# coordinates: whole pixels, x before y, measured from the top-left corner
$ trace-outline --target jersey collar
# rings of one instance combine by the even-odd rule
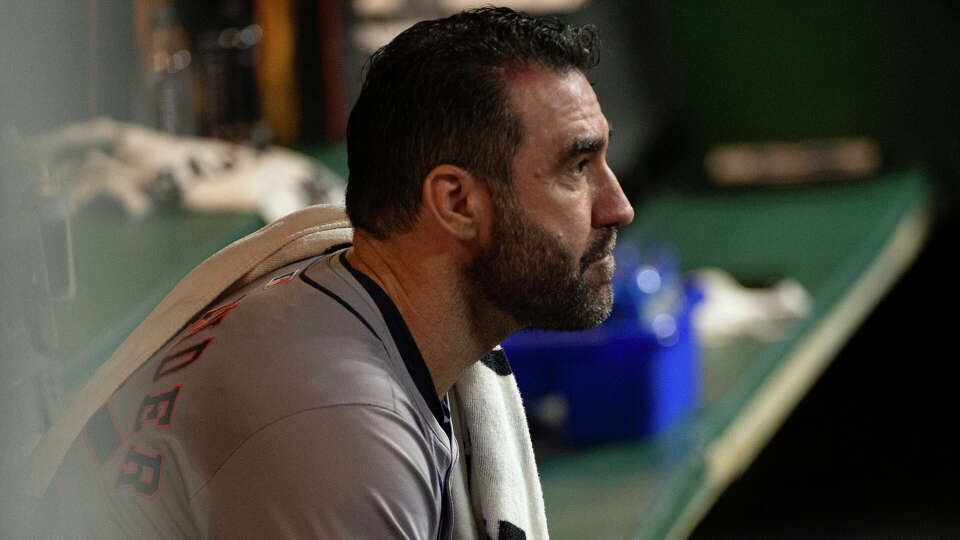
[[[450,413],[445,399],[441,400],[438,395],[426,364],[414,339],[395,304],[380,286],[365,274],[353,268],[348,262],[345,251],[340,254],[340,262],[362,286],[378,307],[409,373],[421,395],[442,428],[450,437]]]

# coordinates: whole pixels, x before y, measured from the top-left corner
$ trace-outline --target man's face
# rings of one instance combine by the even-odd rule
[[[614,269],[612,254],[617,229],[633,220],[633,211],[605,160],[610,131],[593,91],[585,77],[576,70],[564,73],[531,69],[516,75],[508,83],[511,104],[523,123],[524,136],[513,162],[513,186],[493,192],[493,220],[488,243],[468,270],[482,294],[524,328],[576,330],[594,327],[609,315],[613,299],[611,281]]]

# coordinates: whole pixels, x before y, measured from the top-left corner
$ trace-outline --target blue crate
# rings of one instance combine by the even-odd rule
[[[650,312],[649,307],[659,301],[647,293],[634,290],[637,276],[652,266],[618,250],[617,260],[620,267],[614,279],[615,303],[614,313],[608,321],[595,329],[578,332],[527,331],[517,333],[504,342],[503,346],[511,362],[528,414],[535,417],[541,401],[559,396],[567,405],[561,428],[570,443],[593,443],[638,438],[661,432],[686,415],[697,403],[701,388],[699,354],[691,323],[690,310],[700,297],[699,291],[669,274],[677,268],[669,258],[658,260],[660,274],[678,283],[669,302],[660,301],[660,312]]]

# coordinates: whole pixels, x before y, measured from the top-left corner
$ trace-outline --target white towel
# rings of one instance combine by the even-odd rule
[[[266,273],[292,262],[321,254],[331,246],[352,241],[352,231],[342,207],[318,205],[293,213],[222,249],[191,271],[126,339],[88,382],[67,414],[46,433],[32,453],[32,487],[35,495],[42,496],[70,446],[90,417],[129,376],[192,317],[225,291],[241,287]],[[503,540],[526,538],[548,538],[541,490],[527,425],[517,386],[502,350],[497,348],[467,370],[453,388],[451,406],[458,437],[462,439],[464,463],[455,470],[453,485],[460,488],[462,497],[453,496],[456,538],[493,538]]]
[[[498,347],[467,369],[455,385],[451,404],[458,408],[454,421],[460,416],[462,429],[457,431],[461,446],[461,474],[465,474],[472,508],[461,508],[466,501],[455,501],[455,527],[471,510],[474,516],[482,516],[476,526],[486,532],[484,538],[503,540],[549,538],[541,489],[525,415],[517,385],[502,348]],[[455,531],[455,538],[471,538],[458,527]]]

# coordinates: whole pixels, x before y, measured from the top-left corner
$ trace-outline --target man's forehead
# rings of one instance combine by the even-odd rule
[[[575,98],[588,100],[596,104],[596,96],[590,84],[583,73],[576,69],[559,70],[537,67],[525,67],[509,70],[506,75],[508,91],[515,100],[552,98],[546,101],[561,105],[565,102]]]
[[[524,131],[528,133],[540,131],[539,135],[565,143],[585,137],[606,139],[610,130],[592,87],[582,73],[575,69],[562,72],[543,69],[530,68],[512,73],[508,80],[508,87],[512,104],[524,124]]]

